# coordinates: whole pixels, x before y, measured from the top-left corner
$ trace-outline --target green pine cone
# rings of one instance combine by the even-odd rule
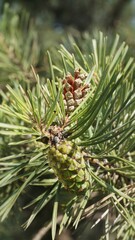
[[[59,145],[55,146],[51,146],[49,151],[48,153],[48,157],[50,166],[54,171],[55,174],[66,189],[67,189],[78,194],[81,194],[86,191],[89,187],[89,175],[87,170],[85,161],[83,157],[83,154],[80,148],[81,147],[76,146],[73,142],[64,140],[66,141],[62,141]]]

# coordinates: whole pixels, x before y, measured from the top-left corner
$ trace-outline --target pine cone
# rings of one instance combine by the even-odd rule
[[[84,80],[85,80],[87,76],[85,74],[81,74],[80,71],[80,69],[76,69],[74,73],[74,78],[69,72],[66,76],[62,83],[63,85],[63,93],[65,108],[67,114],[70,114],[70,112],[73,112],[80,104],[85,97],[88,92],[90,88],[88,84],[84,84]]]
[[[65,188],[72,192],[74,192],[78,194],[81,194],[87,190],[89,186],[89,176],[88,172],[86,168],[86,164],[83,156],[83,152],[82,152],[80,147],[76,146],[75,143],[71,142],[72,141],[63,140],[60,144],[51,147],[48,153],[48,157],[50,166],[54,171],[55,175],[56,175]]]

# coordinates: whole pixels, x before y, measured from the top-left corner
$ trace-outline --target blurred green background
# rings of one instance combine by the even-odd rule
[[[135,0],[82,0],[64,0],[30,0],[11,0],[7,2],[9,2],[11,7],[18,11],[23,9],[21,8],[27,9],[31,16],[37,24],[38,30],[43,31],[45,35],[49,34],[54,37],[49,38],[49,43],[45,42],[47,47],[57,43],[58,39],[55,35],[59,35],[61,41],[62,35],[68,32],[72,34],[77,37],[81,34],[87,31],[90,32],[97,30],[103,31],[112,34],[116,32],[120,34],[123,38],[131,44],[134,44],[135,26]],[[4,3],[8,1],[0,0],[0,11],[2,15]]]
[[[53,52],[62,43],[72,49],[69,39],[74,38],[82,50],[87,53],[87,50],[89,46],[89,35],[96,35],[99,30],[113,38],[117,33],[121,36],[121,40],[125,41],[130,45],[131,53],[134,57],[135,53],[135,0],[67,0],[15,0],[5,1],[0,0],[0,54],[0,69],[1,73],[0,84],[2,90],[11,79],[16,79],[23,82],[25,76],[29,80],[31,80],[30,66],[33,65],[40,76],[48,76],[48,66],[46,56],[46,52],[48,49]],[[7,221],[0,224],[0,240],[35,240],[34,236],[42,226],[45,221],[49,221],[51,217],[51,212],[49,208],[51,209],[51,204],[44,212],[38,216],[38,225],[36,220],[27,231],[24,231],[21,225],[27,218],[30,212],[25,210],[22,215],[21,206],[31,198],[31,189],[28,189],[28,193],[26,193],[26,199],[20,199],[17,206],[14,208]],[[77,231],[64,232],[63,236],[56,239],[73,240],[91,239],[98,240],[102,231],[102,224],[89,233],[90,223],[85,222],[82,223]],[[50,240],[50,232],[49,234],[42,238],[44,240]],[[4,6],[8,2],[10,7],[5,10]],[[2,151],[5,151],[4,145]],[[40,192],[40,189],[35,190]]]

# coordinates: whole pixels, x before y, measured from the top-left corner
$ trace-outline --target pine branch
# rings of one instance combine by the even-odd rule
[[[72,224],[76,229],[82,217],[89,217],[104,207],[109,209],[102,212],[99,220],[95,222],[93,226],[97,225],[102,219],[107,218],[106,223],[109,223],[110,211],[115,209],[116,213],[114,223],[107,228],[112,231],[119,225],[123,223],[123,233],[127,228],[131,229],[131,236],[134,229],[134,218],[133,211],[135,204],[134,196],[135,192],[134,186],[135,170],[134,157],[135,135],[135,124],[134,105],[135,101],[134,86],[134,72],[135,68],[134,59],[127,56],[128,46],[124,43],[120,44],[117,35],[111,50],[107,43],[107,39],[100,32],[98,40],[94,39],[92,41],[93,50],[88,58],[83,54],[76,44],[74,44],[74,54],[71,54],[66,48],[62,46],[59,51],[62,58],[62,64],[58,68],[48,52],[48,58],[50,66],[51,79],[46,79],[43,84],[39,77],[34,71],[34,78],[36,83],[33,87],[25,89],[20,85],[16,85],[15,87],[7,86],[7,90],[8,102],[5,97],[0,109],[4,117],[4,121],[0,123],[0,132],[2,136],[7,136],[9,149],[10,153],[1,154],[0,163],[0,175],[1,199],[0,216],[1,220],[5,219],[20,195],[21,195],[28,186],[35,187],[33,186],[43,187],[42,193],[34,198],[26,207],[33,206],[33,210],[31,215],[24,225],[26,229],[49,202],[53,200],[52,223],[52,237],[54,240],[56,232],[57,218],[61,205],[64,206],[64,212],[60,227],[60,232]],[[94,198],[96,192],[98,200]]]

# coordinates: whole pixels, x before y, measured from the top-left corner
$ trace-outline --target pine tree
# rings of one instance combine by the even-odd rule
[[[135,142],[135,97],[134,72],[135,68],[134,59],[128,56],[128,46],[124,43],[120,44],[118,35],[115,39],[111,47],[108,44],[108,39],[100,32],[98,38],[92,40],[92,50],[85,55],[81,51],[78,46],[74,43],[74,54],[70,53],[64,46],[60,47],[59,52],[62,60],[61,65],[57,66],[57,62],[54,64],[49,52],[48,55],[51,75],[50,79],[41,80],[33,68],[33,77],[37,84],[32,87],[28,85],[24,88],[18,84],[12,87],[8,85],[7,90],[8,102],[4,101],[0,107],[0,111],[4,118],[0,125],[0,134],[4,136],[9,136],[8,148],[10,149],[10,155],[6,152],[1,156],[0,163],[1,167],[0,182],[1,192],[0,197],[0,217],[2,221],[6,218],[19,197],[21,195],[25,193],[25,189],[29,186],[43,186],[42,193],[32,200],[27,207],[34,205],[34,209],[24,226],[26,229],[30,225],[40,211],[45,207],[49,201],[53,200],[52,221],[52,239],[55,239],[57,222],[57,218],[59,215],[59,209],[63,208],[63,216],[60,225],[59,234],[66,228],[72,225],[76,228],[81,220],[90,218],[96,211],[101,211],[101,215],[95,222],[92,227],[96,225],[103,219],[105,219],[106,226],[104,235],[101,239],[108,239],[110,232],[116,232],[116,239],[134,239],[135,235],[134,211],[135,203],[135,188],[134,184],[135,170],[134,156]],[[67,200],[61,198],[63,192],[69,193]],[[95,193],[99,197],[95,203],[94,199]],[[77,99],[81,100],[79,104],[75,104]],[[72,105],[68,102],[72,98]],[[69,106],[73,106],[71,112]],[[69,100],[69,95],[72,96]]]

